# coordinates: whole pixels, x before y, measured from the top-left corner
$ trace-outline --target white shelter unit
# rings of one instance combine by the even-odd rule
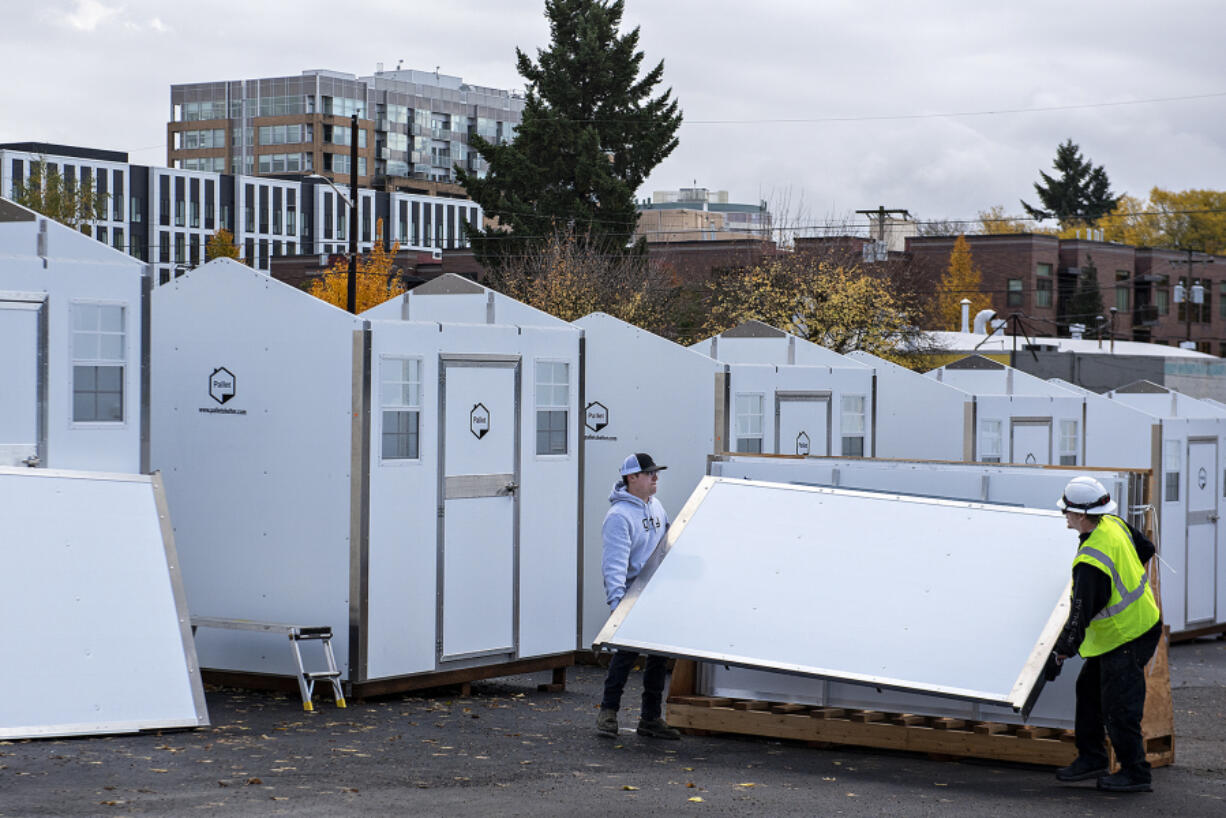
[[[970,426],[974,430],[971,454],[966,459],[980,462],[1049,465],[1081,465],[1085,463],[1084,444],[1086,425],[1084,396],[976,354],[925,373],[928,377],[973,395]]]
[[[6,671],[0,675],[0,739],[105,734],[204,726],[209,720],[166,503],[159,476],[0,467],[0,513],[4,534],[0,539],[0,557],[6,567],[4,589],[0,596],[0,620],[5,623],[4,651]]]
[[[331,627],[342,674],[351,686],[367,694],[428,685],[440,673],[477,678],[570,665],[577,644],[580,441],[577,426],[582,333],[569,324],[457,323],[459,292],[439,295],[446,322],[432,321],[416,307],[431,304],[430,295],[413,297],[414,321],[356,317],[230,260],[217,260],[154,292],[154,462],[166,475],[194,615]],[[198,636],[202,665],[247,673],[295,674],[291,656],[254,633],[203,628]],[[486,290],[465,294],[485,312]]]
[[[1114,444],[1120,455],[1127,452],[1136,457],[1144,457],[1147,444],[1155,475],[1161,474],[1159,515],[1161,535],[1159,546],[1163,569],[1163,615],[1173,634],[1187,637],[1226,630],[1226,535],[1219,519],[1226,504],[1226,411],[1207,403],[1143,380],[1106,393],[1103,399],[1148,415],[1150,427],[1159,428],[1146,439],[1143,422],[1135,424],[1136,433],[1121,424],[1105,445]]]
[[[876,380],[875,435],[876,457],[952,461],[974,461],[974,414],[975,396],[947,383],[942,383],[899,365],[863,351],[852,351],[846,357],[874,369]]]
[[[776,458],[747,455],[728,455],[711,458],[711,476],[878,492],[885,494],[1052,510],[1071,476],[1067,469],[995,464],[957,464],[917,461],[822,458]],[[1011,708],[830,680],[820,680],[712,663],[699,664],[696,691],[704,695],[813,704],[1014,723],[1023,721]],[[1081,662],[1075,657],[1056,681],[1045,686],[1026,722],[1037,726],[1073,728],[1076,678]],[[1143,504],[1148,490],[1148,471],[1094,470],[1093,475],[1104,484],[1125,509]],[[1070,550],[1076,542],[1058,519],[1049,534],[1066,536]],[[912,537],[901,539],[900,547],[908,549],[918,547]],[[929,545],[943,555],[944,540],[937,538]],[[982,577],[979,581],[993,583],[994,577]],[[983,531],[980,536],[989,537],[993,532]],[[1138,514],[1133,524],[1143,522]]]
[[[20,465],[130,473],[142,472],[144,410],[142,396],[143,353],[142,310],[148,282],[142,263],[71,228],[5,200],[0,200],[0,378],[0,466]]]
[[[583,543],[583,615],[581,644],[589,645],[609,615],[602,578],[602,524],[609,505],[609,494],[619,478],[619,468],[627,454],[644,451],[669,468],[661,475],[657,497],[673,518],[705,475],[708,455],[725,450],[727,365],[603,313],[592,313],[573,322],[584,331],[585,363]]]
[[[873,369],[816,344],[757,321],[749,321],[719,335],[696,343],[691,347],[729,366],[728,385],[730,420],[729,450],[738,452],[813,455],[875,456],[876,445],[874,415],[876,399]]]
[[[711,477],[705,479],[596,640],[600,645],[1006,706],[1028,714],[1042,685],[1042,668],[1067,615],[1070,584],[1068,539],[1059,512],[844,490]],[[1011,566],[1007,582],[981,582],[1007,564]],[[866,589],[889,604],[865,604]],[[1024,548],[1029,558],[1017,561],[1013,555]]]

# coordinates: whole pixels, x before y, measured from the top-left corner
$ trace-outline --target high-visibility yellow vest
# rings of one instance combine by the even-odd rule
[[[1106,653],[1142,635],[1160,620],[1160,612],[1147,581],[1147,574],[1138,557],[1130,534],[1124,522],[1114,515],[1103,515],[1098,525],[1078,550],[1072,565],[1088,564],[1104,572],[1111,580],[1111,595],[1107,605],[1088,625],[1079,653],[1088,658]]]

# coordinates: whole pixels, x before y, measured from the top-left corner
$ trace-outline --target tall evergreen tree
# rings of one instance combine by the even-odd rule
[[[1053,166],[1059,175],[1055,178],[1040,170],[1041,183],[1037,181],[1034,186],[1042,208],[1036,208],[1022,201],[1022,206],[1031,217],[1036,219],[1057,218],[1062,228],[1080,224],[1093,225],[1098,219],[1114,210],[1120,198],[1111,192],[1108,176],[1101,165],[1096,167],[1082,155],[1079,147],[1070,139],[1058,146]]]
[[[559,229],[583,235],[604,254],[625,254],[638,221],[634,195],[648,174],[676,147],[681,114],[670,90],[651,96],[663,75],[663,61],[639,78],[643,53],[638,50],[639,28],[620,35],[624,0],[546,0],[545,11],[552,32],[548,48],[538,50],[536,63],[517,48],[518,71],[526,79],[526,101],[522,120],[511,143],[497,146],[475,135],[471,144],[490,165],[485,179],[460,169],[459,178],[469,194],[498,225],[488,230],[470,226],[473,247],[479,261],[489,270],[545,244]]]
[[[1097,270],[1091,256],[1087,255],[1086,261],[1076,281],[1075,288],[1060,313],[1060,320],[1067,324],[1076,323],[1085,324],[1088,332],[1093,333],[1098,326],[1100,317],[1107,318],[1098,281]]]

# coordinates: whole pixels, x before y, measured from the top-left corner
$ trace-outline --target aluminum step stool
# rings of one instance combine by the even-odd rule
[[[312,700],[316,681],[327,679],[332,686],[336,706],[343,709],[347,707],[340,681],[340,672],[337,667],[330,641],[333,635],[330,626],[305,626],[260,622],[251,620],[213,617],[191,617],[193,635],[197,627],[204,627],[261,632],[287,635],[298,670],[298,681],[304,710],[309,712],[314,710]],[[298,643],[305,640],[321,642],[328,670],[324,671],[306,672]]]

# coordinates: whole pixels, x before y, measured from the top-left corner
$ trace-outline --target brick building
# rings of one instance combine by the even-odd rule
[[[993,307],[1001,317],[1019,313],[1030,319],[1033,333],[1068,336],[1070,324],[1081,323],[1091,335],[1098,330],[1097,316],[1072,315],[1067,308],[1080,276],[1094,276],[1103,300],[1103,333],[1109,332],[1114,307],[1114,333],[1117,338],[1171,345],[1190,339],[1200,351],[1226,357],[1226,257],[1159,248],[1139,248],[1111,242],[1033,234],[966,235],[975,266],[982,272],[982,291],[989,296]],[[933,291],[947,267],[956,236],[908,238],[907,247],[914,274]],[[1203,285],[1204,304],[1192,304],[1190,313],[1174,301],[1174,285],[1188,283]]]

